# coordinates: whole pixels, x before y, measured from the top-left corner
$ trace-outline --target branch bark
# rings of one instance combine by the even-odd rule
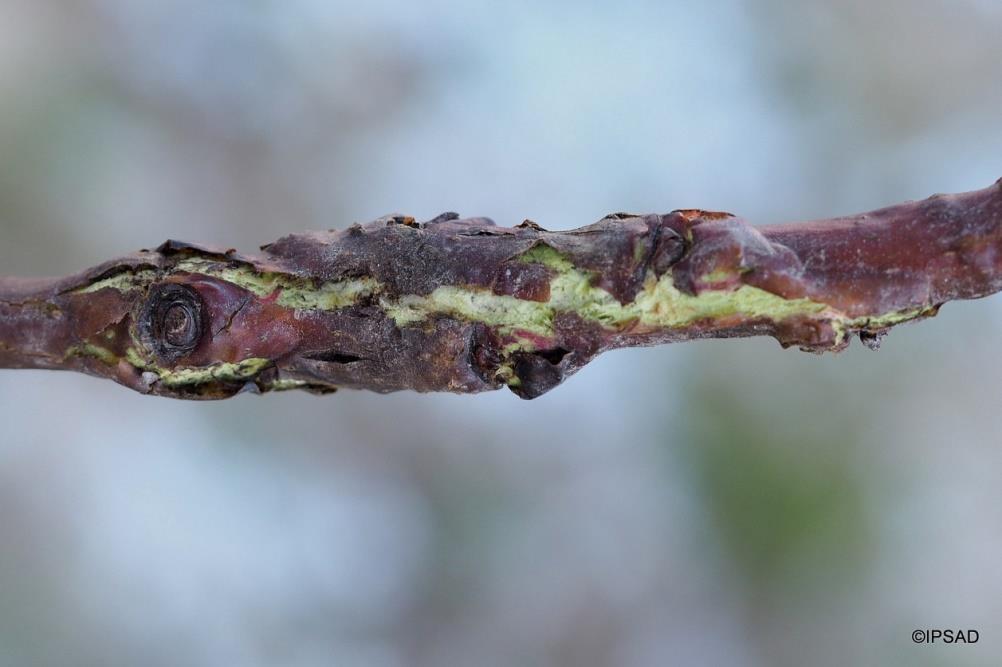
[[[617,213],[575,231],[549,232],[529,220],[513,228],[498,227],[486,218],[461,219],[450,212],[422,224],[407,216],[391,216],[343,230],[286,236],[254,256],[173,241],[62,279],[0,278],[0,367],[69,369],[109,378],[141,392],[179,398],[225,398],[239,392],[301,388],[320,393],[347,386],[385,392],[398,390],[476,392],[507,386],[522,398],[534,398],[554,387],[604,350],[705,338],[769,335],[786,345],[814,352],[842,350],[855,334],[873,348],[893,325],[934,315],[947,300],[979,298],[1002,289],[1002,183],[985,189],[906,203],[855,216],[757,228],[730,214],[693,210],[644,215]]]

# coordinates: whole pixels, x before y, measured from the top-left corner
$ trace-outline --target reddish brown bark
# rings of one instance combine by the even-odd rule
[[[258,256],[171,242],[63,279],[0,278],[0,367],[70,369],[108,378],[145,393],[185,398],[223,398],[243,390],[300,388],[323,392],[342,386],[384,391],[400,390],[478,392],[506,385],[528,399],[552,388],[604,350],[621,346],[658,344],[695,338],[772,335],[782,343],[813,351],[840,350],[854,333],[870,343],[898,322],[931,315],[947,300],[979,298],[1002,289],[1002,181],[984,190],[911,202],[856,216],[756,228],[731,215],[694,210],[645,215],[615,214],[572,232],[549,232],[528,221],[514,228],[497,227],[487,219],[445,214],[423,224],[398,215],[340,231],[292,235],[264,247]],[[568,296],[561,280],[585,276],[585,296]]]

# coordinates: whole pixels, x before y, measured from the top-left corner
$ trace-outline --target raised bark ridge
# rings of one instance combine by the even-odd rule
[[[604,350],[701,338],[770,335],[782,344],[816,352],[844,349],[854,333],[872,347],[893,324],[933,315],[946,300],[978,298],[1002,289],[1002,181],[984,190],[956,195],[943,195],[844,218],[756,228],[731,214],[692,210],[650,215],[612,214],[591,225],[567,232],[548,232],[529,220],[513,228],[496,227],[490,220],[447,213],[422,224],[406,216],[391,216],[336,232],[318,232],[287,236],[252,256],[173,241],[64,279],[0,278],[0,367],[70,369],[105,377],[142,392],[179,398],[224,398],[244,390],[263,391],[300,388],[322,393],[346,386],[385,392],[398,390],[476,392],[507,386],[522,398],[533,398],[551,389]]]

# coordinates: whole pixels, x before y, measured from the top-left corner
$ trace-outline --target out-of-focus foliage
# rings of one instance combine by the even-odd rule
[[[771,340],[719,341],[609,353],[553,393],[529,404],[502,393],[473,397],[344,393],[322,398],[279,395],[200,405],[151,399],[72,373],[0,372],[0,663],[55,665],[721,665],[997,665],[1002,627],[1000,397],[995,333],[1002,324],[997,298],[947,306],[937,319],[896,330],[876,355],[857,346],[836,358],[780,350]],[[996,117],[1002,101],[1002,10],[989,1],[511,3],[171,2],[0,0],[0,274],[64,274],[170,237],[251,249],[295,230],[349,226],[395,210],[426,218],[448,209],[513,225],[527,216],[550,228],[579,227],[613,210],[660,211],[692,206],[730,210],[759,222],[838,215],[943,191],[981,188],[1002,175],[1002,140]],[[912,645],[912,629],[976,627],[983,638],[975,647]]]

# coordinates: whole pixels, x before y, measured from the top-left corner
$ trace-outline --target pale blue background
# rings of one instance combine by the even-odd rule
[[[0,370],[0,665],[480,665],[992,665],[1002,656],[1002,365],[999,361],[1000,300],[947,305],[935,320],[894,330],[878,354],[856,345],[836,358],[782,351],[773,340],[708,342],[609,353],[539,401],[523,402],[506,392],[472,397],[342,392],[325,398],[291,394],[194,404],[146,398],[107,382],[70,374]],[[589,223],[611,211],[728,210],[762,223],[850,213],[932,194],[985,187],[1002,175],[1002,5],[991,0],[790,2],[329,2],[321,0],[174,2],[0,0],[0,274],[62,275],[170,237],[252,249],[289,232],[345,226],[395,211],[426,218],[450,209],[512,225],[527,217],[555,230]],[[914,646],[909,637],[915,627],[977,628],[978,646]]]

